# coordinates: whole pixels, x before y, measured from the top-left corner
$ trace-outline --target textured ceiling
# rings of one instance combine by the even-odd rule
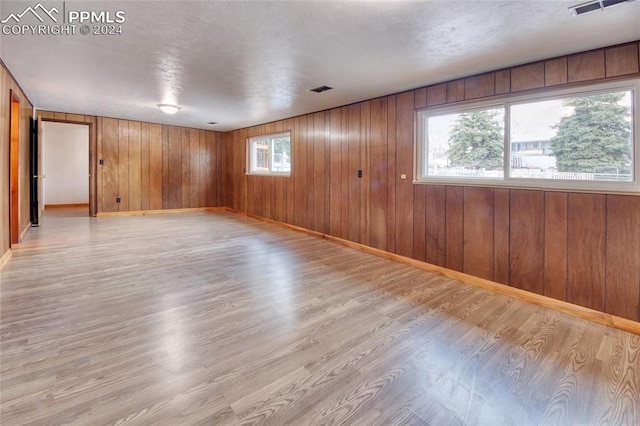
[[[339,1],[293,2],[138,1],[110,2],[42,1],[43,6],[67,11],[125,11],[121,35],[4,35],[0,36],[0,56],[38,108],[221,130],[228,130],[333,107],[472,74],[541,59],[640,39],[640,1],[634,1],[578,17],[571,17],[567,7],[581,2],[561,0],[501,1],[436,1],[344,2]],[[0,19],[37,5],[37,1],[0,2]],[[173,116],[162,114],[155,104],[178,103],[183,109]],[[325,83],[335,89],[318,95],[309,90]],[[38,23],[33,16],[24,15],[22,22]],[[208,121],[220,122],[215,126],[207,126]]]

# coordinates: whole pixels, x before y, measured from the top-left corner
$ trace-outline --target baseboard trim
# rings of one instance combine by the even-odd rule
[[[149,210],[134,211],[114,212],[98,212],[96,217],[107,217],[130,216],[157,215],[160,214],[173,214],[188,213],[201,212],[222,211],[226,211],[229,209],[225,207],[201,207],[199,208],[189,208],[171,209]]]
[[[71,204],[48,204],[44,206],[45,210],[47,209],[76,208],[89,208],[89,204],[87,203],[73,203]]]
[[[31,228],[31,222],[29,222],[26,227],[21,233],[19,238],[19,242],[23,241],[24,238],[26,234]]]
[[[13,250],[9,249],[0,257],[0,270],[4,267],[7,262],[8,262],[12,255],[12,251]]]
[[[570,315],[582,319],[587,320],[607,326],[640,335],[640,322],[635,321],[555,299],[481,278],[386,251],[350,241],[305,228],[237,210],[230,208],[223,209],[242,216],[251,218],[316,237],[328,240],[338,244],[403,264],[450,278],[497,293],[509,296],[522,301]]]

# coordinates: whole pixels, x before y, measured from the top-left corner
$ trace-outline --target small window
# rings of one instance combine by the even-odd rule
[[[601,84],[509,97],[491,101],[475,102],[425,109],[417,112],[416,181],[458,184],[470,184],[595,191],[640,192],[640,163],[637,159],[640,147],[638,99],[640,90],[638,80]]]
[[[267,175],[290,176],[291,172],[291,143],[290,132],[281,133],[252,137],[248,139],[248,174]]]
[[[435,177],[499,178],[503,178],[504,148],[504,107],[490,107],[440,115],[429,116],[426,121],[427,137],[429,142],[425,160],[427,165],[426,176]]]

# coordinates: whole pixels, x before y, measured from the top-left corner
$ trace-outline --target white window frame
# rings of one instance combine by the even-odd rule
[[[511,95],[496,97],[486,100],[461,102],[451,105],[424,108],[416,111],[415,118],[414,169],[414,184],[432,184],[505,187],[516,188],[528,188],[548,190],[568,190],[576,192],[633,193],[640,193],[640,78],[612,82],[577,86],[559,89],[553,89],[521,95]],[[620,182],[518,178],[510,176],[511,162],[510,123],[510,106],[533,102],[614,92],[617,91],[631,91],[632,101],[631,121],[632,147],[632,170],[633,176],[631,181]],[[428,168],[426,154],[428,150],[425,131],[427,121],[430,117],[458,113],[464,113],[480,109],[497,108],[504,107],[504,178],[470,178],[447,176],[425,176]]]
[[[246,150],[247,154],[246,162],[247,160],[246,175],[254,175],[287,177],[291,176],[291,170],[287,171],[278,171],[258,169],[254,163],[255,158],[253,154],[253,147],[255,143],[268,142],[269,147],[268,149],[268,153],[270,161],[270,169],[273,164],[274,153],[273,144],[274,139],[280,138],[285,136],[289,138],[290,152],[292,152],[291,133],[290,131],[255,136],[247,138]],[[291,169],[293,168],[292,156],[290,158]]]

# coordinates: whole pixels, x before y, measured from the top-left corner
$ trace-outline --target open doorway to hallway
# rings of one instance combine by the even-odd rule
[[[42,159],[44,180],[43,181],[43,203],[46,211],[56,209],[82,208],[89,216],[89,125],[44,121],[42,125]]]

